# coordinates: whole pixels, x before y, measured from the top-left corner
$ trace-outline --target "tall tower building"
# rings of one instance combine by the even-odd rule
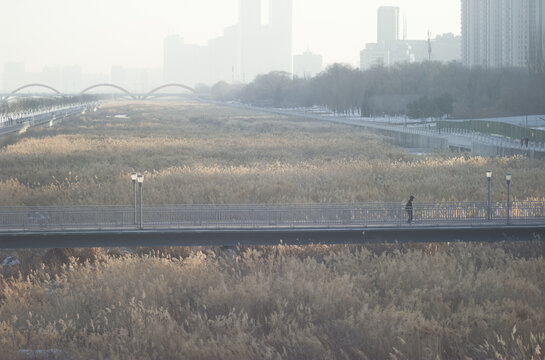
[[[535,0],[530,2],[529,12],[530,10],[530,28],[534,28],[536,30],[530,33],[529,42],[529,46],[530,52],[529,56],[530,64],[535,70],[545,71],[545,26],[544,22],[545,18],[545,0]]]
[[[378,7],[377,30],[377,44],[383,44],[389,41],[394,41],[399,40],[399,7],[393,7],[388,6],[388,7]]]
[[[292,73],[292,22],[293,0],[270,0],[269,18],[269,22],[271,41],[271,53],[273,69]]]
[[[261,0],[239,0],[239,30],[238,53],[238,66],[240,73],[241,80],[245,82],[250,80],[260,72],[260,67],[262,63],[262,55],[261,46],[263,46],[262,36],[263,30],[261,24]]]
[[[252,81],[256,75],[267,73],[274,70],[292,72],[292,0],[270,0],[268,25],[261,24],[262,14],[261,0],[239,0],[239,21],[238,64],[240,79],[244,82]]]
[[[240,26],[251,29],[261,26],[261,11],[262,13],[261,4],[261,0],[239,0],[238,5],[238,18]]]
[[[543,41],[543,23],[544,15],[543,8],[545,0],[462,0],[461,4],[462,20],[462,57],[465,64],[469,66],[499,67],[506,66],[536,68],[543,65],[544,50]]]
[[[264,13],[262,7],[262,0],[238,0],[238,23],[225,29],[223,36],[218,37],[209,41],[208,46],[202,46],[191,44],[186,44],[180,36],[174,35],[167,37],[164,42],[164,75],[165,81],[176,81],[192,85],[198,82],[205,83],[213,83],[219,80],[235,82],[251,82],[258,74],[265,74],[272,71],[283,71],[291,73],[292,69],[292,0],[269,0],[268,21],[262,21]]]
[[[322,71],[322,55],[314,54],[307,50],[304,54],[296,55],[293,58],[293,75],[303,78],[313,77],[314,76]]]

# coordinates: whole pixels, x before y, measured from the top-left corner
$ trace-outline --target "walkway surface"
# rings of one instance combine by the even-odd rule
[[[496,136],[466,131],[459,129],[446,129],[440,130],[436,128],[434,123],[416,122],[401,118],[365,118],[350,116],[335,115],[330,113],[318,113],[310,112],[306,109],[301,110],[291,109],[287,110],[277,109],[273,109],[281,113],[287,115],[310,117],[314,119],[323,120],[339,123],[404,133],[411,134],[417,134],[430,137],[441,138],[447,140],[450,147],[464,149],[472,149],[474,143],[479,143],[487,145],[492,145],[508,149],[521,149],[520,140],[500,136]],[[545,152],[545,143],[530,143],[528,147],[522,148]],[[520,122],[520,117],[504,118],[509,122]],[[541,117],[535,116],[531,120],[537,125]],[[493,121],[501,121],[503,118],[497,118]],[[541,122],[545,123],[545,119]]]
[[[17,132],[23,132],[30,127],[49,123],[52,125],[55,121],[77,114],[81,114],[95,107],[99,103],[93,102],[91,103],[79,104],[71,106],[60,107],[44,111],[42,110],[16,117],[14,116],[12,121],[10,123],[8,120],[9,115],[5,117],[3,122],[0,122],[0,136],[5,134]]]
[[[229,106],[283,115],[301,117],[317,120],[362,127],[372,130],[386,131],[391,133],[410,134],[443,140],[446,148],[437,150],[445,150],[452,148],[468,151],[474,151],[476,144],[492,147],[477,155],[496,155],[522,153],[531,153],[532,158],[538,153],[545,157],[545,143],[529,143],[528,147],[521,148],[520,141],[502,136],[496,136],[472,132],[460,129],[446,129],[440,130],[435,127],[435,123],[430,119],[429,123],[424,119],[415,121],[402,117],[384,117],[364,118],[356,116],[334,114],[322,108],[273,108],[257,107],[234,102],[229,103],[212,101],[207,101],[218,105]],[[520,124],[521,117],[514,117],[510,118],[494,118],[494,122],[504,119],[508,122]],[[541,122],[545,123],[545,116],[531,116],[531,122],[537,126]]]
[[[508,208],[505,203],[458,203],[441,203],[415,204],[413,208],[413,222],[407,223],[409,212],[400,203],[280,205],[185,205],[151,206],[135,209],[121,206],[83,207],[0,207],[0,248],[29,247],[141,246],[157,246],[190,245],[208,246],[258,245],[324,243],[328,244],[403,241],[419,242],[464,240],[469,241],[499,241],[509,239],[521,239],[545,238],[545,202],[512,202]]]

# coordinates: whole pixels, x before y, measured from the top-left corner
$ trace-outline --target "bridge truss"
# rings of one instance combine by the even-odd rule
[[[92,90],[99,88],[109,88],[114,89],[133,99],[145,99],[157,97],[165,94],[158,94],[158,91],[167,88],[177,88],[185,90],[195,94],[196,90],[189,86],[177,83],[167,83],[153,89],[146,93],[142,94],[132,93],[128,90],[118,85],[110,83],[98,83],[100,84],[95,84],[84,89],[77,94],[81,95],[87,93]],[[65,94],[54,88],[46,84],[38,83],[32,83],[21,86],[5,95],[2,99],[8,99],[17,95],[20,95],[22,90],[33,88],[39,88],[48,90],[52,92],[54,96],[68,96],[74,94]]]

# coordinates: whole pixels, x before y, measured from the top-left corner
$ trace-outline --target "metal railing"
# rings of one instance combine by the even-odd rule
[[[296,205],[180,205],[148,206],[143,208],[142,223],[144,229],[183,229],[286,228],[310,227],[317,228],[384,227],[396,227],[407,226],[408,214],[403,203],[365,203],[363,204],[318,204]],[[89,206],[83,207],[67,206],[33,207],[0,207],[0,231],[44,231],[67,230],[136,229],[140,226],[140,215],[138,210],[136,225],[134,208],[125,206]],[[509,222],[507,218],[507,208],[505,203],[494,203],[489,206],[484,202],[415,203],[413,207],[413,220],[410,226],[487,226],[533,224],[545,224],[545,202],[532,202],[526,201],[510,203]]]
[[[335,122],[353,124],[372,128],[399,132],[409,134],[415,134],[439,138],[448,139],[451,145],[456,145],[457,141],[465,138],[469,142],[473,141],[479,143],[497,146],[503,148],[541,151],[545,151],[545,142],[531,141],[523,146],[520,145],[520,138],[516,139],[503,136],[496,136],[466,129],[451,127],[447,127],[439,128],[430,124],[419,126],[406,126],[407,119],[405,118],[395,120],[393,124],[386,122],[372,122],[366,121],[361,118],[348,117],[326,113],[314,113],[303,110],[288,110],[276,109],[276,112],[287,114],[291,114],[302,115],[322,120],[326,119]]]
[[[33,111],[26,114],[17,114],[19,115],[9,114],[3,115],[0,121],[0,132],[4,133],[12,131],[17,131],[29,126],[34,126],[46,123],[51,121],[60,119],[87,111],[99,104],[99,102],[93,101],[94,102],[55,107],[50,109]]]

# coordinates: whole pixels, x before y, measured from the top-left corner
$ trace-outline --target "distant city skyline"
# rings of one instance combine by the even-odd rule
[[[258,75],[276,71],[292,72],[292,18],[293,0],[276,0],[264,8],[259,0],[239,0],[239,15],[237,24],[224,29],[224,35],[210,40],[206,46],[188,44],[180,35],[169,35],[164,42],[164,82],[184,83],[193,86],[200,83],[211,85],[220,81],[235,82],[239,83],[250,82]]]
[[[69,0],[21,0],[3,5],[4,14],[8,14],[0,24],[2,47],[0,54],[0,65],[9,62],[23,62],[27,72],[40,72],[45,67],[80,66],[83,73],[110,74],[112,67],[119,66],[130,68],[157,68],[163,66],[163,39],[170,34],[179,34],[188,43],[205,45],[207,41],[222,35],[223,29],[236,23],[238,14],[237,0],[204,0],[197,2],[182,2],[171,0],[159,0],[152,2],[144,0],[118,0],[114,2],[99,0],[88,2]],[[445,0],[440,2],[429,0],[400,1],[354,0],[339,0],[335,2],[324,0],[293,0],[293,55],[301,54],[308,50],[323,56],[324,67],[337,61],[357,66],[359,61],[359,52],[366,43],[375,41],[377,34],[376,9],[380,6],[399,6],[408,23],[408,38],[425,39],[428,28],[433,34],[460,33],[460,0]]]
[[[374,66],[388,66],[400,63],[409,63],[420,62],[428,60],[445,62],[456,61],[462,61],[461,50],[462,46],[461,41],[461,36],[450,33],[438,35],[432,38],[430,32],[426,40],[411,39],[407,37],[405,26],[403,25],[403,34],[400,38],[400,32],[401,22],[405,23],[399,16],[400,9],[397,7],[387,6],[377,8],[377,37],[376,42],[366,44],[364,49],[360,52],[360,70],[366,70]]]

